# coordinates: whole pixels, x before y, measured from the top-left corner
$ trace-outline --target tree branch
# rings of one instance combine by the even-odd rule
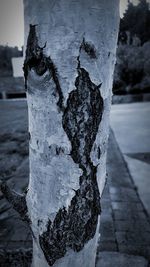
[[[12,206],[20,215],[22,219],[23,220],[28,222],[29,224],[30,220],[28,216],[28,211],[26,201],[26,196],[25,194],[21,194],[17,193],[9,188],[9,187],[6,182],[2,181],[0,185],[1,190],[4,196]]]

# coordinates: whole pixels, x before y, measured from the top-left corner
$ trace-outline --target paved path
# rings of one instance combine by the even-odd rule
[[[111,125],[120,148],[125,160],[126,161],[130,172],[136,186],[141,199],[147,211],[150,216],[150,102],[145,102],[143,103],[125,104],[112,106],[111,119]]]
[[[150,260],[150,223],[149,219],[137,192],[127,167],[114,136],[113,132],[111,132],[110,137],[108,151],[108,159],[107,163],[108,173],[108,182],[102,200],[102,204],[103,212],[101,228],[102,236],[101,242],[99,248],[100,251],[117,251],[129,254],[138,255],[143,256]]]
[[[100,256],[99,257],[97,262],[97,266],[95,267],[147,267],[148,265],[146,260],[142,257],[138,256],[134,256],[126,254],[115,252],[101,252]]]
[[[149,218],[146,213],[135,187],[121,152],[111,130],[108,152],[108,173],[107,184],[101,200],[102,210],[101,224],[100,228],[101,236],[101,241],[98,248],[97,267],[127,267],[148,267],[147,259],[150,261],[150,225]],[[1,131],[0,134],[0,169],[2,178],[7,180],[10,186],[21,193],[26,187],[28,183],[28,145],[26,101],[0,102],[0,114],[4,114],[0,118]],[[10,206],[0,192],[0,266],[4,267],[23,266],[28,267],[31,260],[32,248],[31,236],[28,228],[20,219],[17,213],[12,210]]]

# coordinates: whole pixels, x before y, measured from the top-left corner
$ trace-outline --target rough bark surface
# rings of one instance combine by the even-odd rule
[[[75,193],[75,195],[72,199],[68,211],[64,208],[60,209],[55,218],[53,224],[50,220],[47,226],[47,230],[40,237],[40,244],[47,260],[50,266],[52,266],[56,260],[64,256],[69,247],[75,251],[80,251],[84,246],[84,244],[94,237],[98,221],[98,216],[100,213],[100,195],[98,187],[96,174],[97,170],[97,166],[94,166],[90,158],[90,154],[98,129],[102,117],[103,105],[103,101],[100,94],[99,88],[91,82],[89,75],[83,68],[78,68],[78,76],[76,79],[75,85],[77,89],[72,91],[69,96],[63,116],[63,127],[71,143],[71,156],[75,163],[79,164],[79,167],[83,170],[83,174],[79,179],[80,188]]]
[[[30,145],[30,172],[29,189],[26,196],[29,215],[32,222],[31,226],[33,234],[33,266],[42,267],[52,266],[57,267],[94,267],[97,243],[99,235],[100,209],[100,197],[104,188],[106,171],[106,154],[109,124],[109,116],[111,97],[112,76],[114,64],[118,25],[118,11],[116,7],[118,0],[111,1],[87,0],[67,1],[69,0],[42,1],[32,0],[32,6],[29,0],[24,0],[25,6],[25,41],[26,49],[24,66],[25,84],[27,91],[29,119]]]
[[[59,94],[59,101],[57,104],[63,113],[62,118],[62,124],[71,144],[71,156],[74,162],[79,165],[83,172],[79,179],[80,188],[75,192],[67,211],[65,207],[60,209],[56,215],[54,221],[49,220],[47,224],[47,229],[39,238],[39,242],[46,258],[50,266],[54,264],[56,260],[64,256],[68,247],[76,251],[80,251],[84,246],[84,244],[94,237],[96,230],[98,221],[98,217],[100,213],[100,195],[97,182],[97,167],[93,165],[90,155],[97,133],[102,116],[103,108],[103,100],[99,90],[101,85],[97,86],[91,81],[88,73],[85,69],[80,67],[80,52],[82,48],[90,57],[95,58],[96,54],[95,49],[83,39],[83,41],[79,49],[79,55],[77,59],[78,65],[77,69],[78,75],[75,82],[76,90],[71,91],[68,98],[66,107],[62,110],[63,102],[63,98],[62,93],[56,73],[56,71],[50,57],[47,58],[43,53],[43,48],[39,47],[35,29],[36,25],[30,25],[30,30],[27,44],[26,57],[24,67],[25,84],[27,85],[28,72],[32,67],[38,75],[43,75],[48,69],[51,77],[54,81]]]

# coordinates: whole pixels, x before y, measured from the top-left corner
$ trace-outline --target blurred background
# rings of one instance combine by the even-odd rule
[[[108,148],[107,171],[107,184],[101,200],[102,208],[101,231],[101,240],[98,250],[98,256],[101,267],[112,267],[113,263],[117,267],[139,267],[148,267],[150,262],[150,118],[150,107],[149,103],[150,99],[150,0],[134,0],[132,1],[120,0],[120,27],[118,39],[117,57],[114,75],[112,108],[110,118],[110,136]],[[23,4],[22,0],[0,0],[0,179],[7,181],[11,188],[21,193],[26,191],[28,183],[29,170],[28,149],[28,128],[27,107],[22,68],[23,62],[23,41],[24,37]],[[13,210],[0,191],[0,266],[4,267],[11,266],[30,266],[32,254],[32,241],[30,231],[27,225],[22,221],[17,213]]]
[[[115,69],[113,89],[114,96],[114,101],[117,102],[128,101],[133,98],[134,100],[142,98],[141,94],[150,94],[150,60],[149,56],[150,48],[150,19],[149,0],[132,0],[134,1],[120,0],[120,14],[121,18],[117,52],[117,61]],[[0,98],[12,98],[25,97],[23,81],[20,77],[23,77],[22,67],[23,61],[23,47],[24,33],[23,10],[23,4],[21,0],[1,0],[0,3],[0,67]],[[7,77],[9,77],[9,86],[8,81]],[[148,97],[148,95],[144,97]]]

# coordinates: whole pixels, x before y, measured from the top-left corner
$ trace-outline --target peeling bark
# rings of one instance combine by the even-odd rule
[[[43,48],[39,47],[35,29],[36,25],[30,25],[30,30],[28,38],[26,53],[26,57],[24,65],[24,70],[26,85],[27,87],[27,80],[28,72],[32,67],[36,71],[37,75],[43,75],[48,69],[55,83],[60,96],[58,105],[63,112],[62,123],[64,129],[70,141],[72,147],[71,152],[71,156],[75,163],[79,165],[83,172],[83,174],[80,178],[80,188],[76,191],[68,209],[62,208],[57,213],[53,223],[49,220],[47,225],[47,229],[39,238],[40,244],[49,265],[52,266],[56,260],[64,256],[69,247],[75,251],[80,251],[84,246],[84,244],[94,237],[97,225],[98,217],[100,213],[100,196],[97,183],[96,172],[97,168],[93,164],[90,158],[90,153],[102,118],[103,106],[103,101],[99,89],[101,85],[97,86],[91,81],[88,73],[85,69],[80,67],[79,57],[77,58],[78,64],[77,70],[78,74],[75,83],[76,90],[73,90],[69,95],[66,108],[62,110],[63,104],[63,99],[62,92],[60,87],[56,69],[50,57],[44,57]],[[95,47],[87,43],[84,38],[79,50],[84,49],[87,54],[92,58],[96,58]]]
[[[97,86],[91,82],[88,72],[84,69],[78,66],[78,76],[75,82],[76,89],[71,92],[68,97],[67,106],[64,111],[62,121],[63,127],[71,143],[72,148],[71,151],[71,156],[75,163],[79,164],[79,168],[83,169],[83,174],[80,178],[80,188],[75,192],[75,196],[72,198],[71,203],[68,209],[62,208],[57,213],[53,223],[49,220],[46,231],[39,237],[40,244],[49,265],[52,266],[56,260],[64,256],[67,251],[67,248],[70,248],[77,252],[81,250],[88,241],[94,237],[100,212],[100,195],[98,187],[96,174],[97,168],[93,164],[90,158],[90,153],[102,118],[103,106],[103,100],[100,94],[99,86]]]
[[[33,266],[81,267],[94,267],[96,251],[99,235],[100,209],[100,198],[105,184],[106,164],[106,146],[108,135],[108,119],[110,110],[112,77],[117,39],[118,21],[118,11],[117,6],[118,0],[110,1],[87,0],[79,1],[58,0],[54,1],[45,0],[44,4],[36,0],[31,4],[29,0],[24,0],[25,14],[25,32],[28,33],[28,26],[30,25],[29,35],[25,35],[25,41],[27,45],[24,66],[25,84],[27,91],[28,99],[30,143],[30,173],[29,190],[27,194],[27,200],[28,210],[32,223],[31,227],[34,235],[33,242]],[[42,48],[38,45],[46,43]],[[110,9],[113,15],[110,17]],[[107,57],[110,50],[110,58]]]
[[[28,216],[28,213],[26,201],[26,195],[16,193],[16,192],[10,189],[8,185],[4,182],[2,182],[1,186],[1,190],[5,197],[8,201],[13,207],[20,215],[22,219],[23,220],[28,222],[29,224],[30,222],[30,220]]]
[[[71,248],[75,251],[80,251],[88,241],[94,237],[100,212],[100,195],[98,187],[96,174],[97,170],[97,166],[94,166],[90,158],[90,153],[92,149],[102,116],[103,108],[103,100],[100,93],[101,84],[98,86],[93,83],[90,79],[89,74],[85,69],[80,67],[80,54],[77,59],[78,65],[77,69],[78,73],[75,83],[76,90],[71,91],[68,98],[66,108],[63,107],[63,97],[58,78],[58,74],[54,65],[50,57],[46,57],[43,52],[43,48],[39,47],[35,29],[36,25],[30,25],[30,30],[27,43],[26,56],[24,66],[25,86],[27,86],[28,71],[33,68],[39,76],[43,75],[48,69],[51,76],[55,83],[57,91],[59,94],[59,101],[57,104],[63,113],[62,120],[63,127],[70,141],[72,149],[70,154],[74,162],[79,165],[83,172],[83,174],[79,179],[80,188],[75,193],[75,195],[72,199],[68,210],[65,208],[61,208],[56,215],[53,223],[49,220],[47,224],[47,230],[39,238],[39,242],[49,265],[52,266],[56,260],[64,256],[67,252],[67,248]],[[92,58],[96,58],[96,52],[94,46],[90,44],[83,39],[79,50],[84,49],[87,54]],[[100,150],[99,152],[99,159],[100,157]]]

